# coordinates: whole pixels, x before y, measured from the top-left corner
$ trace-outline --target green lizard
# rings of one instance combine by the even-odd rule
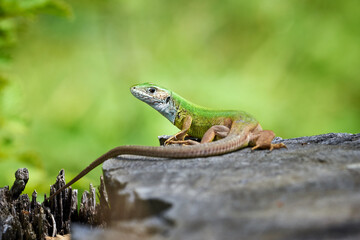
[[[234,111],[214,110],[198,106],[186,100],[175,93],[163,87],[149,83],[132,86],[130,90],[133,95],[140,100],[146,103],[158,111],[180,130],[180,131],[168,139],[164,144],[172,146],[163,147],[149,146],[132,146],[126,145],[113,148],[95,160],[68,183],[55,192],[49,199],[51,199],[66,188],[81,178],[93,169],[108,159],[124,154],[148,156],[166,158],[186,158],[203,157],[228,153],[248,146],[252,146],[252,150],[259,149],[266,149],[287,148],[283,143],[273,144],[271,143],[275,136],[273,132],[269,130],[263,130],[257,120],[247,113],[240,111]],[[187,135],[194,137],[201,138],[201,143],[191,140],[184,140]]]

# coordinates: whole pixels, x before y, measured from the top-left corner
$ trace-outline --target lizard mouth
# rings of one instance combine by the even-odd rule
[[[133,96],[134,96],[140,100],[144,102],[150,104],[148,105],[153,105],[162,101],[159,100],[155,97],[149,94],[145,91],[134,86],[135,87],[131,87],[130,90]]]
[[[139,91],[136,87],[132,87],[131,86],[130,91],[135,97],[142,96],[143,95],[140,90]]]
[[[142,91],[135,87],[131,87],[130,92],[131,90],[132,95],[136,97],[136,98],[143,99],[145,97],[151,97],[143,91]]]

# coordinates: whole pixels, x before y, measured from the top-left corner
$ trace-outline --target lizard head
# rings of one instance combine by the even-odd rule
[[[135,85],[130,88],[131,93],[138,99],[146,103],[152,107],[164,116],[171,122],[174,123],[177,112],[177,108],[173,99],[171,91],[165,88],[152,83],[144,83]]]

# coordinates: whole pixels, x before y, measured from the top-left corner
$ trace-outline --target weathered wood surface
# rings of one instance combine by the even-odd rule
[[[127,236],[123,239],[292,239],[360,239],[360,134],[327,134],[317,136],[280,140],[287,144],[288,148],[271,151],[252,151],[248,148],[228,154],[220,156],[182,160],[173,160],[131,156],[124,156],[107,161],[102,165],[112,211],[112,229],[94,234],[81,235],[82,229],[77,227],[73,230],[78,239],[116,239],[120,236]]]
[[[46,200],[41,204],[37,201],[37,191],[33,192],[31,200],[27,194],[21,194],[24,189],[29,178],[29,174],[27,168],[17,169],[15,176],[15,182],[9,191],[9,187],[0,188],[0,240],[25,240],[45,239],[46,236],[54,237],[58,234],[62,235],[70,233],[71,227],[71,222],[85,223],[94,226],[106,226],[106,220],[109,213],[109,206],[107,202],[107,196],[102,177],[99,189],[99,194],[100,204],[96,204],[95,188],[90,185],[90,193],[85,190],[78,209],[78,192],[69,188],[58,195],[50,202]],[[55,184],[50,187],[50,193],[54,193],[58,189],[65,184],[64,172],[62,169],[58,176]]]

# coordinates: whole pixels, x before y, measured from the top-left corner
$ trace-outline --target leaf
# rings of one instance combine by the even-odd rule
[[[11,17],[23,16],[31,14],[37,14],[44,13],[63,16],[68,17],[72,17],[73,15],[71,7],[65,2],[61,0],[2,0],[0,3],[0,16]]]
[[[48,1],[48,3],[37,9],[39,12],[40,13],[47,13],[47,14],[63,16],[65,17],[72,18],[73,16],[72,8],[65,2],[60,0],[50,0],[52,1]]]
[[[15,43],[16,43],[16,24],[14,20],[15,19],[4,19],[0,20],[0,48],[5,47],[9,47]],[[2,51],[0,55],[3,55],[3,51]]]

